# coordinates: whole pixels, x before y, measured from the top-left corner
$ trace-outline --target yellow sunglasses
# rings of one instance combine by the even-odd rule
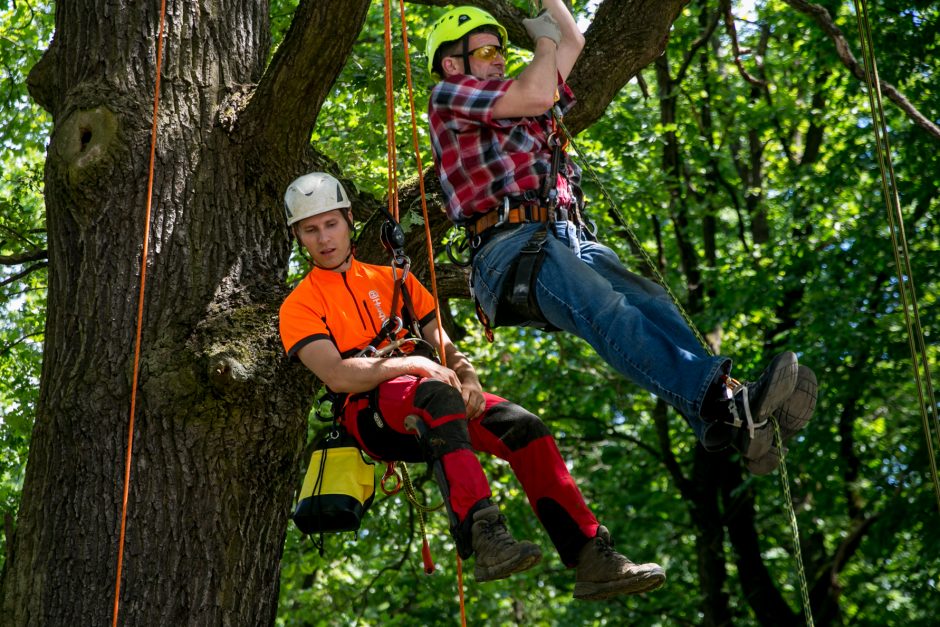
[[[482,61],[489,62],[496,58],[497,55],[501,56],[505,59],[505,55],[502,47],[497,45],[485,45],[468,51],[468,55],[472,56]]]

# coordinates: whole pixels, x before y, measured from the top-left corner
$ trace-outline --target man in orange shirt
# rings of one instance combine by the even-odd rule
[[[475,451],[488,453],[508,461],[565,565],[576,568],[575,599],[599,599],[654,590],[665,582],[664,570],[657,564],[635,564],[612,549],[609,531],[598,523],[575,484],[548,429],[539,418],[517,405],[483,390],[473,367],[436,325],[434,297],[409,273],[402,281],[400,270],[357,262],[352,243],[353,223],[350,198],[338,180],[326,173],[310,173],[295,180],[284,194],[289,224],[314,265],[280,307],[280,332],[287,356],[301,360],[331,391],[348,395],[338,419],[366,453],[377,460],[439,463],[443,470],[444,491],[454,521],[451,530],[462,559],[474,555],[476,581],[500,579],[535,566],[542,556],[537,545],[514,539],[506,527]],[[423,422],[421,439],[405,427],[405,419],[413,414]],[[446,368],[433,358],[434,352],[445,355]]]

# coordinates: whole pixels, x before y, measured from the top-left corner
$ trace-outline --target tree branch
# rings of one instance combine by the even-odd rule
[[[0,350],[0,356],[8,355],[16,346],[23,344],[30,339],[37,337],[41,337],[43,334],[42,330],[31,333],[29,333],[20,337],[15,341],[5,344]]]
[[[644,0],[603,0],[596,9],[593,21],[585,33],[586,41],[585,47],[568,80],[578,98],[578,104],[566,117],[566,123],[572,134],[577,134],[602,117],[607,107],[626,83],[664,51],[670,29],[688,0],[663,0],[657,3]],[[510,42],[516,47],[531,49],[531,42],[522,24],[522,19],[529,17],[529,11],[520,10],[506,0],[474,0],[465,3],[484,8],[506,27]],[[411,4],[442,7],[453,5],[452,0],[409,0]]]
[[[682,63],[675,76],[675,83],[680,84],[684,81],[685,76],[698,51],[708,43],[717,27],[719,15],[716,12],[708,21],[702,33],[690,46],[684,55]],[[707,6],[703,8],[703,13],[707,10]]]
[[[48,259],[48,249],[35,249],[16,254],[10,255],[0,255],[0,265],[5,265],[12,266],[34,261],[44,260]]]
[[[862,81],[866,79],[865,69],[857,60],[850,49],[849,44],[841,30],[834,22],[827,9],[819,5],[810,3],[803,0],[784,0],[790,5],[799,11],[813,18],[834,43],[838,56],[855,77]],[[936,139],[940,140],[940,127],[933,123],[925,116],[892,85],[878,78],[881,91],[885,94],[919,126],[920,126]]]
[[[628,81],[642,69],[664,52],[670,29],[688,0],[664,0],[660,2],[648,2],[640,0],[604,0],[597,9],[592,23],[585,33],[586,43],[580,58],[568,80],[579,100],[579,104],[567,115],[566,122],[572,133],[576,134],[602,117],[607,107]]]
[[[0,287],[13,283],[27,276],[32,273],[48,266],[48,262],[44,261],[33,265],[1,281],[0,282]]]
[[[741,57],[742,52],[740,50],[734,18],[732,13],[730,0],[721,0],[720,5],[726,29],[732,45],[734,62],[742,76],[748,83],[766,89],[768,85],[767,81],[758,78],[749,73],[744,67]]]
[[[687,499],[691,499],[692,487],[690,482],[685,476],[672,450],[668,419],[667,404],[661,399],[657,399],[653,414],[653,418],[656,429],[659,446],[658,456],[673,479],[681,494]]]
[[[302,0],[298,6],[290,28],[240,118],[245,136],[258,146],[261,154],[268,154],[272,151],[282,152],[285,158],[299,158],[308,145],[311,133],[323,104],[344,65],[364,23],[370,2],[366,0]]]

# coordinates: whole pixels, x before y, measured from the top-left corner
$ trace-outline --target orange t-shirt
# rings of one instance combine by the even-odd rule
[[[332,341],[342,356],[347,357],[366,347],[379,333],[393,303],[394,283],[391,267],[361,263],[352,257],[350,267],[345,273],[315,268],[307,274],[281,305],[279,326],[282,342],[289,357],[294,357],[301,348],[316,340],[327,339]],[[430,294],[410,272],[405,281],[420,328],[432,320],[435,314],[435,302]],[[404,319],[404,296],[399,294],[395,315]],[[407,335],[407,326],[398,333],[397,339]],[[386,339],[378,348],[388,343]]]

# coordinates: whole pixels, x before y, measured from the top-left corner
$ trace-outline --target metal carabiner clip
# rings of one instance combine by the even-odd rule
[[[380,485],[383,492],[387,495],[394,495],[401,489],[402,481],[401,477],[394,468],[394,462],[387,463],[386,471],[381,480]],[[388,487],[387,484],[389,479],[394,479],[395,483],[392,487]]]
[[[353,356],[358,357],[370,357],[374,356],[377,351],[376,347],[375,347],[370,344],[365,347]]]
[[[403,328],[403,320],[397,316],[388,318],[383,325],[382,329],[383,333],[390,335],[397,335]]]
[[[472,242],[466,229],[461,229],[461,233],[446,242],[445,250],[451,262],[460,267],[467,267],[471,265],[471,260],[468,251],[472,246]]]

